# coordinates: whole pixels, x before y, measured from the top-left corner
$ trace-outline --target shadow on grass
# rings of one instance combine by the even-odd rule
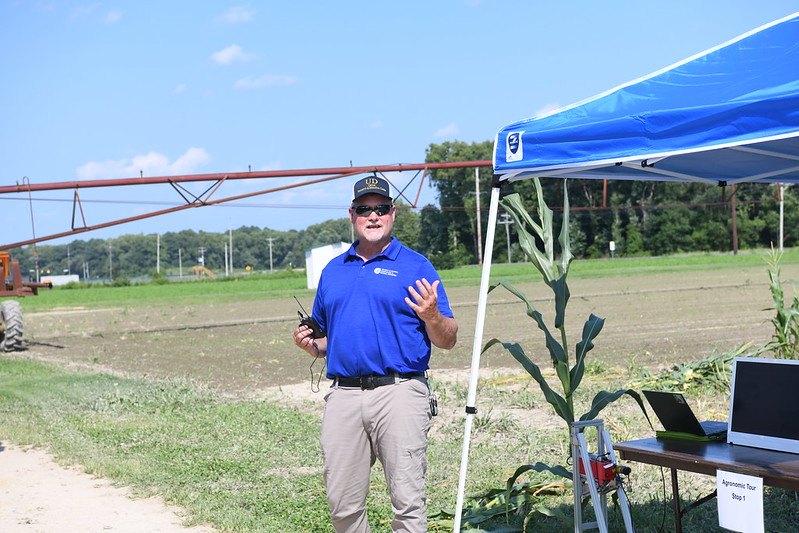
[[[531,517],[524,529],[525,516],[529,509],[520,514],[514,512],[507,520],[501,516],[475,525],[463,527],[463,531],[501,532],[506,533],[523,531],[541,533],[561,533],[574,530],[573,513],[573,503],[571,498],[559,497],[545,508],[548,516],[538,513]],[[786,533],[799,531],[799,493],[794,491],[765,487],[764,492],[764,515],[765,531],[772,533]],[[668,499],[654,498],[644,502],[630,502],[630,512],[633,529],[638,533],[654,533],[675,531],[675,524],[673,504],[669,494]],[[724,533],[730,531],[718,526],[718,510],[715,498],[691,510],[682,517],[682,525],[684,533]],[[609,495],[607,510],[609,532],[626,532],[621,507]],[[596,520],[589,498],[583,505],[583,523]],[[681,499],[681,509],[694,502]],[[431,527],[429,531],[451,531],[451,525],[449,530]],[[634,498],[634,493],[628,497]]]

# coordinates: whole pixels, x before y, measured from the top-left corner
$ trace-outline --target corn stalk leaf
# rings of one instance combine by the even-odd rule
[[[561,277],[554,281],[551,285],[555,298],[555,319],[554,324],[557,329],[562,329],[565,324],[565,317],[566,307],[570,296],[570,292],[566,280],[566,274],[563,274]]]
[[[517,226],[517,232],[520,246],[526,255],[542,275],[545,282],[550,285],[556,278],[553,259],[552,218],[552,212],[543,201],[543,196],[539,191],[539,216],[543,225],[537,224],[524,207],[519,194],[515,193],[504,197],[500,200],[501,204],[512,217]],[[544,243],[544,253],[540,250],[536,241],[535,234]],[[536,181],[540,191],[540,183]]]
[[[570,264],[573,258],[570,242],[570,229],[569,212],[570,206],[568,196],[568,194],[563,194],[563,216],[561,230],[559,238],[559,242],[561,250],[561,256],[558,266],[559,274],[565,278]]]
[[[523,531],[530,531],[529,525],[535,516],[539,514],[551,518],[559,520],[564,526],[569,527],[573,522],[573,516],[570,514],[564,513],[560,507],[553,508],[548,506],[538,505],[531,511],[525,519],[524,524]]]
[[[588,352],[594,347],[593,340],[602,330],[605,320],[596,316],[592,312],[583,327],[582,340],[576,346],[576,351],[575,364],[570,373],[570,379],[571,389],[567,394],[573,394],[580,384],[584,374],[585,364],[585,358]]]
[[[515,472],[507,481],[507,490],[510,490],[516,482],[517,479],[523,474],[530,471],[542,472],[547,471],[552,473],[558,476],[563,477],[571,481],[572,479],[572,472],[561,465],[551,466],[545,464],[541,462],[536,462],[538,463],[519,466]]]
[[[501,344],[525,369],[537,382],[546,400],[554,409],[556,413],[565,421],[570,425],[574,420],[574,415],[572,405],[552,389],[542,374],[539,367],[527,357],[520,345],[513,343],[502,342],[495,338],[488,341],[482,351],[483,353],[496,344]]]
[[[527,308],[526,313],[529,317],[533,318],[536,311],[536,309],[532,302],[528,299],[526,295],[518,289],[511,283],[507,280],[502,280],[489,286],[488,292],[490,293],[499,286],[503,287],[525,303]]]
[[[626,394],[632,397],[638,404],[645,416],[651,428],[654,428],[646,410],[644,403],[640,395],[634,389],[622,389],[614,392],[602,391],[596,394],[592,402],[591,409],[580,417],[581,421],[596,419],[601,410],[621,397]]]
[[[510,478],[506,481],[506,499],[510,500],[512,492],[518,478],[525,473],[531,471],[541,472],[548,471],[558,476],[563,477],[571,481],[572,479],[572,473],[560,464],[553,467],[537,461],[537,463],[520,466]],[[532,513],[538,512],[546,516],[554,516],[548,507],[540,508],[536,506]],[[530,517],[525,518],[525,531],[526,525]],[[546,485],[538,487],[541,488],[546,488]]]
[[[569,363],[566,351],[563,346],[559,343],[551,333],[546,325],[540,312],[534,306],[524,293],[517,289],[508,280],[503,280],[489,287],[489,292],[501,285],[525,303],[527,307],[527,315],[537,322],[538,327],[545,333],[545,343],[550,355],[553,366],[561,382],[564,393],[567,393],[571,388],[570,384]]]
[[[554,265],[554,245],[553,238],[554,234],[553,217],[553,212],[548,206],[545,201],[541,185],[540,179],[536,178],[534,184],[536,191],[536,198],[538,202],[538,214],[541,221],[540,231],[539,235],[542,239],[546,255],[551,265]]]

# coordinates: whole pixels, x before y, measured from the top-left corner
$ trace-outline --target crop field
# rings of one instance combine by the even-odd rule
[[[151,297],[123,297],[81,302],[80,291],[70,291],[69,298],[43,295],[24,307],[27,351],[2,357],[46,363],[50,367],[90,374],[107,374],[145,381],[174,380],[191,384],[231,401],[265,400],[319,419],[323,407],[322,392],[315,392],[323,367],[293,345],[292,332],[298,323],[296,296],[309,312],[314,294],[300,282],[288,281],[267,292],[243,290],[230,284],[215,284],[212,295],[158,297],[159,287],[148,287]],[[607,320],[588,357],[583,404],[598,390],[624,388],[645,371],[655,372],[748,344],[762,345],[772,337],[772,305],[764,253],[699,259],[683,258],[575,262],[569,281],[571,296],[566,314],[571,350],[579,338],[583,323],[591,313]],[[503,485],[519,464],[541,460],[554,465],[568,454],[564,423],[557,419],[521,366],[497,345],[482,355],[473,450],[473,477],[466,491],[471,494]],[[442,273],[460,328],[458,345],[449,352],[434,349],[430,375],[442,409],[431,430],[429,513],[454,508],[466,391],[472,357],[478,295],[479,270],[457,271]],[[525,306],[502,286],[489,294],[483,344],[492,338],[519,343],[544,370],[550,367],[541,331],[525,313]],[[634,519],[649,524],[640,531],[654,531],[663,519],[669,529],[660,472],[650,467],[636,466],[637,486],[631,498]],[[624,399],[601,414],[616,441],[653,435],[635,402]],[[529,297],[551,325],[553,313],[551,293],[531,266],[498,267],[493,282],[505,275]],[[707,390],[691,401],[700,418],[726,419],[726,398]],[[799,524],[795,500],[781,494],[776,498],[781,519],[771,528],[775,531],[787,531]],[[789,298],[795,288],[787,281],[799,279],[799,252],[787,252],[782,259],[783,286]],[[685,497],[699,497],[713,489],[713,478],[687,475],[682,485]],[[372,507],[385,509],[388,505],[379,473],[374,473]],[[714,505],[697,514],[698,531],[714,531]],[[325,524],[324,497],[317,494],[309,506],[321,524]],[[374,513],[373,531],[390,531],[384,511]],[[229,526],[204,518],[224,531],[259,531],[256,525]],[[286,525],[285,531],[328,531],[323,525],[292,528]],[[320,482],[317,464],[302,473]],[[539,531],[564,531],[563,523],[546,525]],[[568,502],[560,505],[562,513],[570,513]],[[322,374],[319,386],[324,392],[326,381]]]
[[[157,377],[185,377],[199,381],[228,394],[245,395],[269,387],[310,381],[309,358],[293,345],[291,334],[297,323],[297,304],[288,292],[279,297],[266,293],[261,298],[248,294],[246,299],[223,299],[211,297],[178,303],[126,300],[98,308],[75,305],[43,311],[26,312],[26,336],[30,344],[27,356],[92,368]],[[611,368],[643,367],[653,369],[693,360],[749,342],[763,344],[771,335],[771,302],[764,262],[748,260],[741,266],[697,271],[626,273],[622,262],[614,275],[570,280],[571,297],[567,311],[567,329],[576,336],[591,312],[607,320],[590,359]],[[492,338],[521,343],[529,353],[540,355],[539,363],[546,360],[541,333],[525,312],[524,304],[501,287],[489,293],[483,342]],[[479,289],[476,284],[463,286],[456,282],[447,291],[460,327],[458,345],[449,352],[434,350],[431,365],[433,374],[470,368]],[[528,278],[513,281],[550,321],[552,314],[551,292],[535,275],[531,265]],[[517,367],[517,363],[500,348],[494,348],[482,356],[481,368]],[[799,265],[784,261],[783,278],[799,279]],[[303,289],[294,292],[309,312],[314,293]]]

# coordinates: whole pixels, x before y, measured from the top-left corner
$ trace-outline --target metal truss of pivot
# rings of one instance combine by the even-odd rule
[[[618,497],[618,503],[621,509],[626,533],[634,533],[628,502],[621,476],[629,474],[629,468],[618,466],[609,433],[605,428],[602,420],[574,421],[571,426],[571,437],[572,457],[574,462],[573,471],[574,503],[574,532],[578,533],[590,529],[599,529],[600,533],[608,533],[607,514],[607,495],[615,491]],[[589,453],[586,441],[585,429],[591,427],[596,428],[597,453]],[[590,495],[596,521],[583,523],[583,504],[587,499]]]
[[[227,173],[132,178],[31,184],[26,176],[21,184],[0,187],[0,194],[28,193],[29,197],[32,192],[74,189],[72,228],[68,231],[9,244],[0,244],[0,251],[15,248],[85,232],[109,227],[194,208],[222,204],[294,188],[317,184],[359,174],[380,174],[388,180],[402,199],[412,208],[417,208],[424,181],[430,171],[447,169],[491,167],[492,160],[452,161],[438,163],[404,164],[352,167],[339,167],[292,170],[254,171]],[[152,185],[170,184],[184,201],[172,207],[117,220],[91,225],[87,224],[78,190],[83,189],[117,186]],[[289,184],[239,195],[211,199],[224,183],[234,180],[290,178],[288,177],[318,177],[308,181]],[[386,177],[384,173],[397,173],[416,172],[403,188]],[[195,195],[179,183],[214,182],[201,195]],[[405,192],[421,173],[415,199]],[[82,226],[76,223],[78,210]]]

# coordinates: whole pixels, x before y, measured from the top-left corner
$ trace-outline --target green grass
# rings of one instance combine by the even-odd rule
[[[22,359],[0,359],[0,436],[16,444],[48,447],[63,464],[82,464],[87,472],[132,488],[137,495],[157,494],[187,510],[191,523],[209,523],[224,532],[331,532],[322,478],[319,444],[320,418],[258,400],[229,400],[190,383],[121,378],[103,374],[70,372]],[[472,436],[466,507],[475,505],[469,497],[504,486],[505,480],[521,465],[542,460],[550,465],[566,464],[568,453],[565,425],[559,420],[541,426],[549,411],[535,385],[526,375],[500,375],[480,381],[481,401]],[[463,426],[462,417],[437,419],[429,450],[428,505],[430,516],[454,510]],[[630,495],[633,520],[637,531],[658,531],[663,521],[668,531],[674,524],[661,470],[652,466],[633,464],[634,491]],[[618,441],[637,438],[649,431],[634,401],[620,401],[603,413],[608,429]],[[766,489],[767,530],[787,532],[798,528],[795,493]],[[378,466],[373,471],[368,509],[373,532],[390,532],[390,507],[382,474]],[[713,503],[693,511],[686,519],[686,531],[720,532]],[[435,382],[443,411],[461,411],[466,392],[463,384]],[[681,473],[682,494],[688,502],[714,489],[711,477]],[[619,369],[598,370],[586,379],[585,398],[627,376]],[[694,390],[691,396],[701,416],[710,415],[724,403],[718,394]],[[528,530],[546,533],[565,532],[571,528],[559,519],[538,516]],[[548,498],[546,506],[554,514],[570,518],[573,500],[568,495]],[[482,532],[509,527],[503,516],[482,524]],[[611,508],[611,531],[622,531],[620,514]],[[540,474],[522,480],[561,481],[555,476]],[[430,531],[447,531],[446,521],[432,521]],[[520,409],[514,416],[500,410],[500,406]],[[521,524],[521,516],[511,516],[510,524]]]
[[[758,268],[765,269],[766,250],[755,252],[743,252],[736,255],[728,254],[693,254],[657,257],[641,257],[610,259],[574,260],[569,269],[569,280],[638,275],[689,272],[702,272],[732,269]],[[514,280],[519,279],[530,280],[531,273],[538,274],[532,263],[492,264],[491,271],[491,283],[504,279]],[[482,271],[480,266],[470,266],[441,272],[442,279],[449,285],[478,285]],[[786,250],[780,262],[784,265],[799,265],[799,250]]]
[[[208,522],[223,531],[330,532],[319,445],[320,413],[305,414],[260,400],[230,400],[191,382],[126,379],[100,373],[77,372],[26,360],[24,355],[0,357],[0,437],[15,444],[46,447],[64,464],[81,464],[88,472],[130,487],[140,495],[160,494],[169,502],[185,507],[193,523]],[[569,454],[566,427],[553,414],[529,376],[499,376],[479,383],[480,403],[472,437],[467,488],[467,497],[501,487],[519,465],[538,461],[565,465]],[[78,290],[58,289],[22,301],[25,308],[84,307],[163,305],[207,299],[236,301],[306,295],[304,274],[279,278],[239,278],[234,281],[194,282]],[[442,411],[458,415],[435,419],[429,450],[428,513],[454,510],[462,442],[466,384],[435,382]],[[573,263],[570,278],[626,275],[630,273],[695,272],[731,268],[766,268],[761,254],[743,254],[736,256],[697,256],[581,261]],[[630,496],[636,531],[673,530],[672,515],[660,469],[634,464],[634,491]],[[622,400],[602,412],[608,428],[617,441],[652,435],[635,402]],[[590,361],[581,393],[583,402],[600,389],[619,389],[641,375],[636,368],[620,369]],[[766,489],[767,530],[796,531],[799,527],[795,493]],[[372,529],[377,533],[390,531],[390,507],[381,470],[374,468],[368,505]],[[713,503],[693,511],[685,521],[686,531],[719,531]],[[711,390],[693,396],[701,418],[718,418],[727,400]],[[687,475],[680,480],[685,500],[699,498],[713,489],[713,477]],[[446,284],[478,285],[481,269],[472,267],[441,272]],[[531,278],[531,264],[494,265],[492,279]],[[545,533],[567,531],[571,528],[555,518],[539,517],[530,529]],[[548,506],[556,514],[571,517],[571,497],[553,497]],[[485,531],[508,527],[502,518],[484,524]],[[783,265],[799,263],[798,252],[785,253]],[[613,531],[621,531],[618,513],[612,513]],[[436,521],[431,530],[447,530]],[[558,480],[552,476],[540,475],[535,479]],[[522,518],[513,516],[511,522],[518,525]]]
[[[96,308],[132,305],[175,305],[211,301],[248,301],[283,298],[309,294],[305,272],[280,272],[273,275],[259,275],[225,278],[214,280],[193,280],[160,284],[136,284],[127,286],[94,285],[75,288],[67,286],[40,290],[37,296],[22,299],[23,308],[40,311],[61,307],[79,306],[86,308]]]
[[[0,435],[16,444],[48,447],[63,464],[82,464],[86,471],[130,487],[139,495],[161,494],[168,502],[187,508],[192,523],[206,522],[224,531],[253,532],[331,532],[321,472],[322,468],[319,443],[320,414],[309,415],[256,400],[230,401],[189,383],[123,378],[102,374],[72,372],[25,360],[0,359]],[[507,416],[486,411],[475,430],[471,457],[474,467],[471,474],[479,480],[476,490],[483,490],[508,477],[519,461],[524,461],[541,442],[538,438],[515,439],[516,424]],[[454,506],[463,421],[459,417],[439,427],[429,446],[428,504],[432,514]],[[368,509],[373,532],[390,532],[390,504],[380,466],[373,469]],[[463,388],[457,385],[451,390],[438,383],[443,407],[453,409],[463,401]]]
[[[324,531],[328,521],[318,442],[319,418],[259,401],[224,401],[210,393],[187,384],[124,379],[102,374],[84,374],[61,371],[32,362],[0,360],[0,432],[15,444],[47,446],[64,462],[82,464],[88,472],[132,487],[143,496],[155,491],[171,502],[188,508],[194,522],[207,522],[228,531]]]

